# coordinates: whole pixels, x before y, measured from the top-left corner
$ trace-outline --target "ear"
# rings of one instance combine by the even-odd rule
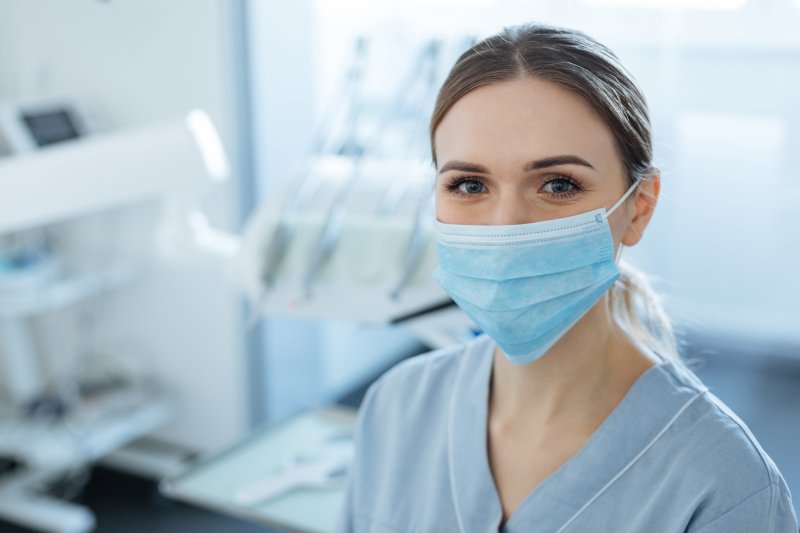
[[[656,167],[651,167],[646,178],[641,181],[634,196],[633,203],[634,204],[632,217],[621,242],[626,246],[632,246],[638,243],[650,221],[658,200],[660,189],[660,172]]]

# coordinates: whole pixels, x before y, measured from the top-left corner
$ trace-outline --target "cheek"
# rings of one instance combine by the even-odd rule
[[[451,202],[449,202],[445,193],[440,189],[441,185],[437,184],[435,195],[435,211],[437,219],[443,222],[447,222],[453,218],[453,208]]]
[[[465,205],[457,199],[452,197],[451,193],[443,189],[441,184],[437,184],[435,196],[435,208],[436,218],[442,222],[452,224],[466,224],[473,223],[475,215],[474,206]]]

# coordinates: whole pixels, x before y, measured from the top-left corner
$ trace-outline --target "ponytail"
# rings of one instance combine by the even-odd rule
[[[619,266],[622,275],[609,291],[609,307],[615,323],[642,347],[646,348],[672,361],[679,361],[677,342],[672,324],[662,305],[660,296],[654,291],[646,275],[624,261],[620,261]]]

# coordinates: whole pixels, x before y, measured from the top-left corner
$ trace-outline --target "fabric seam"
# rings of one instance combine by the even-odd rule
[[[577,239],[602,232],[603,228],[599,227],[584,233],[578,234],[574,234],[538,239],[532,239],[528,238],[520,241],[504,242],[497,242],[499,243],[480,241],[463,241],[459,239],[450,239],[439,237],[438,240],[443,244],[471,246],[490,246],[494,247],[505,246],[517,246],[535,243],[542,243],[563,240]],[[467,237],[481,237],[476,235],[471,235]]]
[[[723,415],[729,420],[736,424],[742,432],[747,438],[747,440],[758,456],[767,474],[769,483],[773,484],[777,482],[777,480],[773,475],[772,469],[764,456],[760,447],[751,436],[749,429],[747,429],[735,418],[729,415],[719,404],[719,400],[714,395],[711,402],[716,410]]]
[[[638,461],[643,455],[649,451],[652,447],[675,422],[688,408],[691,404],[707,392],[708,388],[703,388],[687,401],[650,442],[626,465],[577,511],[555,532],[561,533],[586,509]]]
[[[532,231],[517,233],[509,233],[492,235],[492,237],[516,237],[528,235],[535,235],[579,228],[586,226],[598,224],[598,222],[593,218],[592,220],[569,226],[536,231]],[[479,234],[469,233],[447,232],[447,230],[439,230],[441,235],[461,237],[484,236]]]
[[[767,485],[755,491],[744,498],[725,511],[704,524],[698,528],[694,530],[697,533],[703,530],[708,526],[712,525],[719,520],[735,510],[750,499],[756,496],[765,490],[770,488],[775,485],[771,480]],[[770,508],[770,520],[774,514]],[[771,527],[767,530],[772,531]]]

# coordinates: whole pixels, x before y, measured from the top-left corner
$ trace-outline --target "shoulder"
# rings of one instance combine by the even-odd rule
[[[775,465],[760,445],[748,427],[727,405],[710,391],[694,373],[681,363],[672,362],[662,366],[663,371],[676,389],[681,388],[688,390],[687,399],[670,430],[670,438],[680,444],[682,460],[693,461],[699,469],[703,465],[704,475],[711,475],[709,479],[720,478],[723,483],[728,476],[737,476],[737,484],[759,489],[778,481],[779,474]]]
[[[370,385],[358,412],[358,431],[362,434],[370,434],[382,439],[389,439],[428,429],[434,434],[445,426],[452,391],[463,368],[475,364],[485,357],[491,357],[491,349],[493,345],[487,336],[482,335],[465,343],[415,356],[402,361],[391,368]]]
[[[432,483],[432,472],[448,462],[441,455],[446,448],[447,424],[451,392],[465,357],[475,355],[482,342],[479,337],[467,343],[414,356],[395,365],[370,385],[359,408],[355,436],[355,450],[352,480],[353,496],[363,505],[375,506],[374,497],[366,487],[373,487],[377,479],[402,479],[404,485],[410,485],[412,477],[422,486]],[[425,446],[421,448],[418,441],[424,436]]]
[[[482,335],[468,342],[414,356],[398,363],[384,373],[369,387],[359,411],[369,411],[378,408],[382,410],[401,408],[407,413],[417,407],[441,405],[445,395],[451,389],[463,360],[468,354],[478,352],[490,346],[486,336]]]
[[[693,520],[699,528],[742,506],[759,506],[764,519],[779,512],[781,500],[791,503],[789,491],[776,465],[761,446],[746,424],[721,400],[705,387],[701,380],[683,364],[670,362],[661,368],[676,389],[682,389],[688,392],[686,401],[667,433],[666,446],[671,456],[671,467],[680,472],[681,483],[694,489],[697,511]],[[751,508],[748,513],[754,517],[760,514]]]

